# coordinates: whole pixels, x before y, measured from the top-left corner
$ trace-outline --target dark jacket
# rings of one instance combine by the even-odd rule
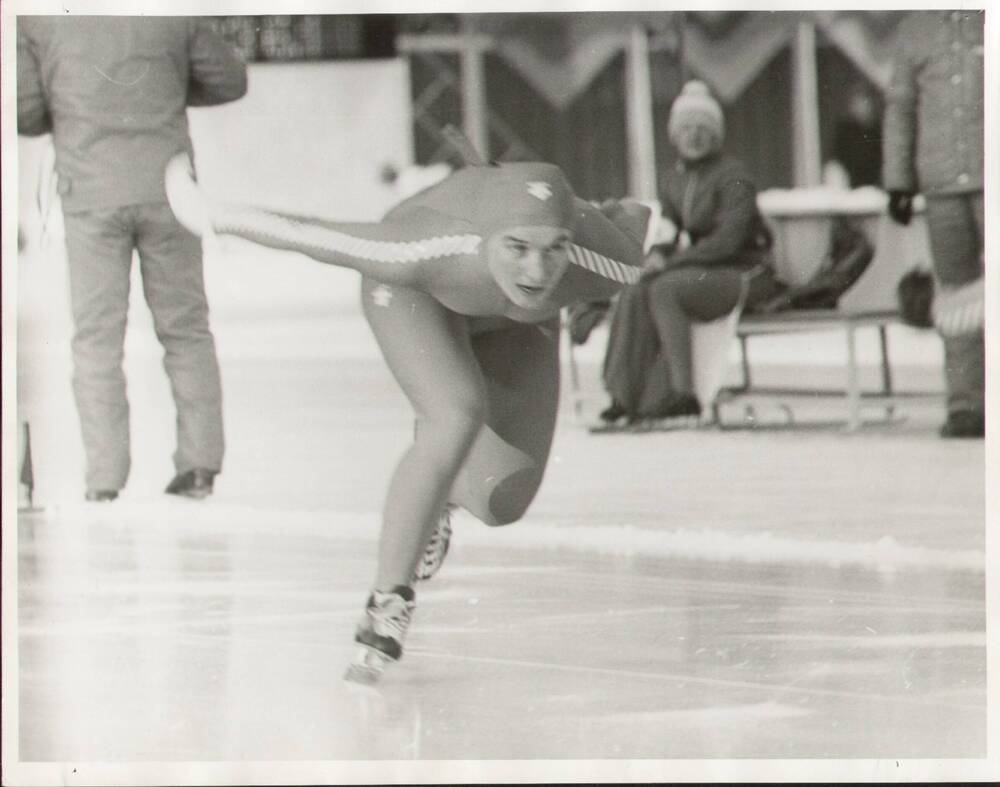
[[[884,145],[883,186],[888,190],[919,191],[930,194],[982,190],[984,162],[984,12],[980,10],[913,12],[900,24],[883,125]]]
[[[761,264],[771,264],[771,234],[757,206],[757,191],[743,164],[734,158],[713,156],[695,163],[678,162],[661,183],[660,196],[664,215],[690,236],[691,244],[687,249],[669,253],[669,266],[722,264],[748,268]]]
[[[219,38],[207,20],[179,17],[101,16],[20,16],[17,27],[18,132],[32,137],[52,131],[63,211],[73,212],[165,201],[163,175],[166,162],[179,151],[192,152],[185,107],[220,104],[240,98],[247,90],[246,67],[234,48]]]

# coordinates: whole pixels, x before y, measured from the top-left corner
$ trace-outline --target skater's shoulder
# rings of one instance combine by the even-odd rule
[[[461,219],[471,220],[476,195],[483,185],[484,181],[483,167],[465,167],[448,175],[436,183],[410,196],[400,204],[399,208],[406,209],[424,208],[433,210],[441,215]]]

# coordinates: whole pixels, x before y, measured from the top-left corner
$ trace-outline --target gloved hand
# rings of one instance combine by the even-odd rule
[[[603,201],[597,207],[618,229],[641,245],[645,246],[648,225],[652,220],[652,211],[649,206],[632,199],[626,198],[621,200],[611,199]]]
[[[913,212],[913,199],[914,195],[913,191],[893,190],[888,191],[889,198],[888,205],[888,212],[891,218],[897,223],[904,226],[908,225],[911,220]]]
[[[669,265],[666,255],[655,246],[646,258],[643,269],[640,274],[640,280],[648,280],[658,275],[666,270]]]
[[[568,312],[570,337],[574,345],[581,345],[585,343],[592,331],[606,316],[610,309],[610,299],[601,301],[580,303],[570,307]]]

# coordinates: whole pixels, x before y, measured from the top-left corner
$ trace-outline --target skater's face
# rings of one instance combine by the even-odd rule
[[[720,146],[721,142],[717,137],[715,129],[711,125],[700,121],[696,116],[682,121],[676,127],[673,137],[674,144],[681,158],[688,161],[698,161],[713,152]]]
[[[491,274],[505,295],[517,306],[528,309],[543,308],[569,265],[570,234],[565,229],[542,226],[519,226],[505,229],[491,236],[487,242],[487,263]]]

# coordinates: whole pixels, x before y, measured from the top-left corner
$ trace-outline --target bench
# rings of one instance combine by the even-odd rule
[[[741,305],[717,321],[695,324],[692,334],[692,354],[696,393],[704,408],[704,419],[721,425],[720,405],[745,397],[783,397],[834,395],[843,397],[846,407],[846,429],[855,431],[862,423],[862,408],[872,403],[885,407],[890,415],[898,402],[928,395],[897,391],[893,384],[887,328],[901,322],[896,305],[896,286],[901,276],[916,264],[929,268],[929,249],[925,222],[920,210],[906,229],[892,223],[885,213],[885,194],[875,188],[836,193],[823,189],[761,192],[759,205],[774,234],[776,267],[781,278],[793,285],[808,281],[822,261],[828,248],[831,224],[837,217],[848,216],[866,233],[876,249],[873,260],[858,281],[840,297],[837,309],[792,310],[766,314],[744,314]],[[748,346],[752,338],[832,331],[845,334],[846,358],[843,386],[833,389],[754,386]],[[862,389],[858,353],[858,331],[875,330],[879,338],[880,389],[871,392]],[[570,381],[576,417],[582,414],[579,374],[571,343],[569,347]],[[730,352],[734,339],[739,343],[741,381],[735,385],[723,385],[729,370]]]
[[[887,331],[888,326],[899,321],[899,313],[893,310],[851,313],[834,310],[796,310],[769,315],[742,315],[734,332],[739,341],[742,382],[738,385],[720,389],[712,405],[714,418],[719,420],[718,409],[721,402],[751,393],[761,396],[810,396],[841,392],[813,388],[753,386],[749,359],[748,344],[750,337],[794,333],[812,333],[820,331],[843,331],[846,339],[847,357],[843,392],[847,406],[847,428],[854,431],[861,423],[862,397],[871,400],[877,399],[891,410],[898,396],[893,389]],[[874,327],[878,332],[880,355],[881,389],[875,392],[866,392],[861,389],[857,349],[857,330]]]
[[[901,276],[916,264],[929,268],[930,251],[922,212],[905,228],[895,225],[885,213],[885,194],[875,189],[863,189],[852,192],[830,192],[820,189],[761,193],[759,202],[763,213],[775,235],[775,256],[779,275],[793,285],[808,281],[828,249],[831,223],[838,217],[847,216],[863,230],[876,248],[873,260],[858,281],[839,298],[837,309],[788,310],[769,314],[741,314],[732,333],[739,342],[741,383],[718,390],[711,406],[714,419],[719,419],[719,403],[746,395],[791,397],[824,394],[843,395],[846,406],[846,427],[853,431],[862,424],[862,406],[872,403],[885,407],[890,414],[898,401],[926,395],[895,390],[893,383],[887,328],[901,322],[896,303],[896,286]],[[846,345],[846,361],[843,387],[831,390],[793,387],[770,388],[753,385],[748,344],[755,337],[831,331],[843,332]],[[873,329],[878,335],[880,386],[876,391],[862,390],[858,356],[858,331]]]

